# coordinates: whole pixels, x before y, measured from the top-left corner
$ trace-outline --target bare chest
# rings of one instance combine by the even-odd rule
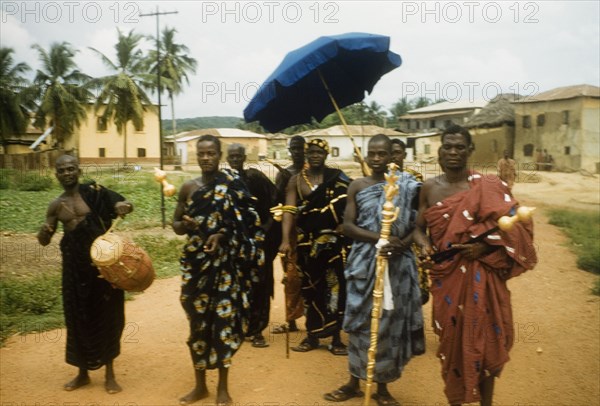
[[[72,230],[76,227],[78,223],[82,221],[91,210],[79,194],[74,196],[64,197],[59,198],[58,213],[58,220],[63,223],[66,230]]]

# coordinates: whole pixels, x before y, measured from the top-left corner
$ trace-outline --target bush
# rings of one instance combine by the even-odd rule
[[[43,191],[51,189],[53,185],[53,181],[51,177],[43,175],[33,172],[25,172],[18,183],[15,184],[17,190],[26,191]]]
[[[23,313],[39,315],[49,312],[61,302],[61,275],[58,271],[47,274],[47,273],[27,278],[7,278],[3,280],[0,290],[1,294],[0,299],[2,313],[7,314]]]

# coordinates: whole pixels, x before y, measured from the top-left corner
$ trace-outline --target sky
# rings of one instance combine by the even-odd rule
[[[287,53],[325,35],[360,32],[390,36],[390,49],[401,56],[403,65],[382,77],[365,101],[375,101],[388,109],[401,98],[427,97],[432,100],[445,99],[452,102],[468,100],[490,100],[499,93],[517,93],[527,96],[559,87],[581,84],[600,85],[600,1],[273,1],[165,1],[161,2],[137,1],[2,1],[0,5],[0,46],[14,48],[16,62],[27,62],[34,70],[40,67],[37,52],[30,46],[38,44],[47,50],[51,43],[66,41],[79,50],[75,59],[81,71],[92,76],[103,76],[111,73],[88,47],[95,47],[114,61],[118,30],[156,36],[156,17],[143,17],[139,15],[157,11],[178,13],[159,16],[160,28],[176,27],[176,42],[186,44],[199,65],[184,92],[175,99],[176,118],[207,116],[243,116],[243,111],[258,88],[279,64]],[[167,97],[163,95],[162,118],[171,118],[171,111]],[[154,43],[145,41],[142,49],[154,48]]]

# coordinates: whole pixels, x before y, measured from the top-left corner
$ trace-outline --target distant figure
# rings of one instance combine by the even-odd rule
[[[542,171],[544,170],[545,162],[545,158],[544,153],[543,153],[541,148],[537,148],[536,151],[536,161],[535,159],[536,164],[536,168],[538,171]]]
[[[195,386],[191,392],[179,399],[180,404],[190,404],[209,395],[206,383],[206,369],[219,369],[216,404],[230,404],[232,400],[228,391],[228,376],[233,356],[241,346],[248,330],[252,280],[257,277],[257,267],[261,266],[264,259],[260,241],[264,238],[259,216],[254,208],[251,196],[246,186],[236,172],[228,169],[218,169],[222,153],[219,139],[211,135],[202,135],[197,141],[197,159],[202,172],[200,177],[186,182],[180,190],[173,220],[172,227],[177,235],[187,235],[180,262],[182,273],[182,280],[180,300],[188,318],[190,330],[188,344],[195,372]]]
[[[500,179],[507,183],[509,189],[512,190],[516,177],[516,163],[513,159],[509,158],[509,154],[508,150],[504,150],[503,158],[498,161],[497,165],[498,175]]]
[[[244,146],[238,143],[232,143],[227,150],[227,161],[232,169],[237,170],[253,197],[254,206],[260,217],[261,225],[265,235],[263,247],[265,255],[265,264],[259,271],[258,278],[253,281],[253,285],[251,301],[251,312],[250,323],[247,336],[252,338],[252,347],[263,348],[269,346],[262,333],[269,323],[270,307],[270,300],[273,296],[274,281],[273,274],[273,262],[278,252],[278,248],[281,242],[281,224],[274,220],[269,209],[277,204],[278,192],[272,181],[260,170],[252,168],[244,169],[244,164],[247,158]]]
[[[120,354],[120,342],[124,324],[124,294],[123,290],[113,288],[109,282],[99,277],[99,270],[93,265],[90,253],[90,249],[95,239],[106,232],[110,228],[112,219],[130,213],[134,208],[123,196],[96,183],[80,184],[79,179],[81,172],[77,158],[65,154],[56,160],[56,176],[64,191],[59,197],[51,202],[47,210],[46,219],[37,236],[39,243],[44,246],[48,245],[57,228],[58,222],[63,224],[64,234],[60,244],[63,259],[62,266],[62,294],[64,314],[67,333],[66,352],[66,362],[79,368],[79,373],[73,380],[64,385],[64,390],[71,391],[90,383],[89,370],[96,370],[106,364],[105,389],[109,394],[120,392],[121,388],[116,381],[112,362]]]
[[[552,171],[554,168],[554,159],[552,155],[548,155],[547,160],[547,169],[548,171]]]

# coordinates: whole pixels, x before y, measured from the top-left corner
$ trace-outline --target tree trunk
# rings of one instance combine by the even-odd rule
[[[124,166],[127,166],[127,121],[124,125],[124,131],[123,135],[124,141],[124,155],[123,153],[124,159]]]

